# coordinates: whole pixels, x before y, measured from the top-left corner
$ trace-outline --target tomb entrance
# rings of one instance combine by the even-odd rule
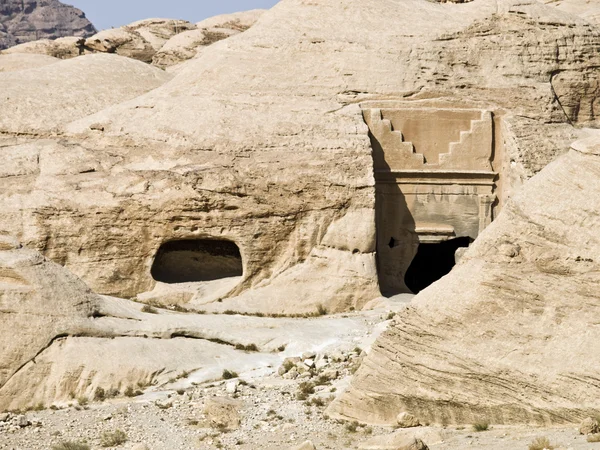
[[[492,222],[496,199],[496,183],[498,175],[493,168],[495,136],[493,114],[488,110],[467,108],[419,108],[399,106],[389,101],[363,103],[363,116],[369,128],[373,151],[376,191],[377,259],[380,287],[385,296],[422,289],[421,282],[408,286],[407,273],[411,280],[418,280],[414,270],[441,273],[436,265],[434,248],[446,249],[457,243],[471,242]],[[410,265],[418,254],[416,265]],[[423,280],[431,278],[424,273]]]

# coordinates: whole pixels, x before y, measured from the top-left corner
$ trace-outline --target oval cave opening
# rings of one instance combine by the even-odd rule
[[[234,242],[223,240],[201,239],[185,240],[170,241],[162,244],[157,253],[152,266],[151,274],[155,281],[171,284],[193,282],[204,282],[233,277],[239,277],[243,275],[243,265],[239,248]]]
[[[456,251],[460,248],[468,247],[474,241],[469,237],[462,237],[445,241],[438,243],[420,243],[417,253],[405,275],[405,281],[406,285],[413,293],[417,294],[449,273],[456,264]]]

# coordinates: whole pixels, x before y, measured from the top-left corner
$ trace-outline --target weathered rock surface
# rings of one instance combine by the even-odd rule
[[[211,397],[205,401],[204,413],[213,427],[220,429],[225,429],[230,430],[239,428],[241,421],[241,409],[243,405],[241,401],[226,397]]]
[[[14,46],[2,51],[2,54],[34,54],[45,55],[63,59],[70,59],[85,54],[86,50],[84,47],[85,39],[78,37],[65,37],[54,40],[44,39],[29,42]]]
[[[365,100],[394,98],[423,107],[467,105],[498,111],[498,164],[501,202],[517,179],[525,179],[563,152],[577,132],[570,124],[598,124],[595,112],[579,116],[566,114],[552,87],[572,104],[595,104],[596,89],[579,94],[576,76],[591,77],[599,62],[600,35],[592,25],[533,1],[487,0],[463,4],[442,4],[419,0],[385,3],[376,0],[353,2],[351,8],[337,0],[314,3],[283,0],[243,34],[207,48],[168,83],[144,95],[67,125],[88,112],[79,107],[71,112],[41,105],[32,119],[29,104],[37,105],[36,95],[22,91],[2,104],[1,128],[8,133],[47,133],[60,128],[60,141],[37,141],[34,150],[48,145],[55,157],[40,162],[44,183],[38,182],[34,169],[20,176],[18,185],[7,180],[1,201],[2,227],[18,236],[25,244],[66,265],[99,293],[134,297],[159,287],[190,309],[302,313],[356,309],[379,295],[375,250],[375,203],[372,149],[361,106]],[[226,280],[206,280],[186,286],[158,285],[151,272],[153,260],[164,242],[185,239],[233,242],[239,248],[240,272]],[[20,162],[14,147],[6,146],[5,152]],[[560,73],[570,73],[564,82],[552,84]],[[120,93],[105,103],[126,100]],[[18,145],[27,145],[27,137],[19,136]]]
[[[542,2],[555,7],[561,11],[579,16],[597,25],[600,25],[600,5],[595,0],[541,0]]]
[[[0,354],[0,408],[4,408],[10,400],[3,389],[26,365],[30,363],[59,336],[80,334],[85,327],[88,318],[92,316],[100,298],[91,292],[84,283],[58,265],[46,259],[37,252],[21,248],[17,242],[6,236],[0,236],[0,340],[2,347]]]
[[[0,54],[0,72],[11,72],[16,71],[36,68],[45,66],[59,62],[60,60],[51,56],[31,54]]]
[[[306,441],[301,444],[290,448],[290,450],[316,450],[316,448],[314,444],[310,441]]]
[[[102,31],[86,39],[85,44],[86,51],[91,52],[114,53],[145,62],[151,62],[155,54],[169,39],[178,34],[186,31],[196,29],[195,25],[187,21],[170,19],[147,19],[119,28]]]
[[[265,11],[263,10],[253,10],[243,12],[218,16],[210,18],[198,23],[196,29],[183,32],[176,35],[164,44],[164,45],[155,55],[153,59],[153,64],[161,68],[165,68],[180,64],[196,56],[201,49],[205,47],[245,31],[252,27]]]
[[[523,187],[506,206],[500,216],[472,246],[452,273],[417,296],[410,308],[398,314],[395,323],[376,343],[347,392],[329,408],[332,415],[370,423],[393,424],[399,411],[408,411],[426,421],[437,423],[474,423],[477,419],[493,423],[575,423],[600,410],[599,395],[596,373],[600,356],[592,350],[600,338],[596,324],[596,311],[600,296],[600,233],[600,137],[575,143],[571,151],[547,167]],[[567,193],[568,201],[559,201]]]
[[[0,99],[0,131],[7,133],[35,133],[54,130],[61,124],[101,110],[113,104],[134,98],[163,84],[172,77],[168,74],[140,62],[114,55],[99,55],[85,56],[30,70],[0,74],[0,90],[5,94]],[[16,151],[12,155],[18,160],[22,159],[26,152]],[[32,143],[32,150],[38,151],[45,145]],[[10,162],[4,170],[10,172]],[[10,151],[3,147],[3,151]],[[38,172],[36,168],[32,173]]]
[[[0,5],[0,50],[19,44],[40,39],[54,39],[69,36],[87,37],[95,33],[95,29],[81,10],[56,0],[46,0],[42,1],[30,0],[4,0]]]
[[[591,434],[595,434],[600,432],[600,425],[598,421],[593,418],[589,417],[584,419],[580,425],[579,430],[580,434],[585,435]]]

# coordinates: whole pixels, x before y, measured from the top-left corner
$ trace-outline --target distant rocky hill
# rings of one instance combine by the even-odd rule
[[[96,33],[96,29],[81,10],[69,5],[64,4],[57,0],[0,0],[0,50],[22,43],[44,38],[49,39],[54,39],[66,36],[76,36],[87,37]]]

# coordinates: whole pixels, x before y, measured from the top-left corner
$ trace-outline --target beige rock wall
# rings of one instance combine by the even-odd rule
[[[78,279],[55,263],[51,262],[36,252],[24,249],[13,239],[4,236],[0,238],[0,340],[2,347],[0,354],[0,408],[4,408],[6,399],[1,391],[2,387],[18,374],[25,365],[33,360],[60,335],[77,334],[83,330],[87,321],[93,314],[99,298],[94,294]]]
[[[600,362],[594,349],[600,337],[595,323],[600,296],[600,236],[597,231],[600,224],[600,138],[575,143],[570,152],[551,164],[524,186],[505,207],[500,217],[475,242],[452,273],[417,296],[409,308],[398,315],[393,325],[377,342],[347,391],[329,409],[331,416],[380,424],[394,424],[399,412],[408,412],[427,422],[468,424],[483,420],[493,424],[520,423],[544,424],[574,423],[600,410],[596,368]]]
[[[532,1],[486,0],[463,4],[442,4],[419,0],[398,2],[325,0],[316,4],[295,0],[283,0],[245,33],[206,48],[200,57],[185,64],[173,80],[143,95],[79,120],[54,118],[48,110],[34,121],[17,114],[5,125],[8,154],[13,145],[31,145],[25,137],[13,138],[10,133],[32,130],[43,136],[56,125],[62,135],[57,143],[37,142],[33,147],[51,148],[52,158],[40,162],[41,180],[31,173],[18,184],[5,182],[2,206],[3,227],[82,277],[97,292],[125,296],[139,295],[156,287],[149,271],[155,254],[163,242],[176,239],[223,239],[236,242],[243,258],[244,273],[240,283],[216,300],[209,285],[198,286],[189,306],[204,309],[238,309],[277,312],[312,312],[321,303],[331,311],[360,307],[379,292],[373,244],[374,240],[375,196],[371,142],[359,103],[369,100],[396,99],[412,102],[433,101],[504,113],[506,125],[513,117],[518,124],[501,135],[511,146],[500,165],[525,178],[567,149],[550,145],[574,133],[564,109],[552,89],[552,77],[561,72],[588,73],[600,63],[597,51],[600,37],[593,26]],[[339,221],[350,221],[360,233],[350,233],[326,240]],[[3,104],[3,111],[18,111],[27,98]],[[596,92],[591,89],[578,101],[593,105]],[[15,155],[16,173],[29,162]],[[595,124],[598,119],[588,116],[582,123]]]

